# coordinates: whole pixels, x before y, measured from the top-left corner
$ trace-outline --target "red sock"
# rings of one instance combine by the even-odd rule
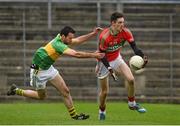
[[[105,111],[106,107],[106,104],[105,106],[101,107],[103,106],[99,106],[99,108],[102,112]]]
[[[128,101],[132,102],[135,101],[135,97],[134,96],[132,97],[128,97]]]

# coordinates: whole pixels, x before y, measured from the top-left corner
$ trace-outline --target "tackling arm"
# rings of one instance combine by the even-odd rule
[[[102,28],[98,27],[96,28],[91,32],[87,34],[80,36],[76,38],[72,39],[72,44],[70,45],[78,45],[88,40],[96,35],[99,31],[104,30]]]
[[[99,53],[97,52],[91,53],[79,51],[76,51],[72,49],[69,48],[65,50],[63,54],[74,57],[79,58],[93,58],[102,59],[100,58],[104,57],[104,53]]]

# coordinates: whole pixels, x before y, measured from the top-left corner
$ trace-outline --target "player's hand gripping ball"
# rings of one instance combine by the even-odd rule
[[[129,61],[129,63],[131,70],[135,71],[139,70],[143,67],[144,63],[144,60],[141,56],[135,55],[131,57]]]

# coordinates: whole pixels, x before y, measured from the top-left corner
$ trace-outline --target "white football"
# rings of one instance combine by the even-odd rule
[[[142,57],[137,55],[135,55],[131,57],[129,61],[130,68],[135,71],[138,70],[140,70],[142,67],[144,63],[144,61]]]

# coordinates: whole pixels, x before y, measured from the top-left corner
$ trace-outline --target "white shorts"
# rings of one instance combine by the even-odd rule
[[[30,85],[36,88],[36,90],[43,89],[47,88],[46,87],[46,85],[47,81],[52,80],[58,73],[57,69],[55,69],[51,64],[51,67],[47,70],[36,70],[31,68],[30,73]]]
[[[99,64],[99,69],[97,73],[97,77],[100,79],[103,79],[109,75],[109,71],[108,70],[101,61],[100,63],[99,61],[98,66]],[[110,64],[110,65],[113,69],[115,72],[117,70],[119,66],[125,63],[121,56],[119,55],[116,59],[108,63]]]

